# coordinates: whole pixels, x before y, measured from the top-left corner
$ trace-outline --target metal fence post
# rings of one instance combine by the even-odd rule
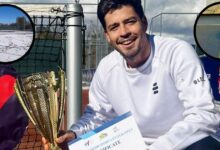
[[[66,56],[67,66],[66,70],[67,74],[67,113],[67,128],[68,128],[74,123],[78,120],[81,114],[82,92],[82,79],[81,75],[82,51],[82,16],[78,15],[79,16],[69,18],[67,21],[68,26],[67,33],[67,49]],[[67,11],[72,12],[78,13],[82,13],[83,12],[82,7],[80,4],[68,4],[67,7]]]

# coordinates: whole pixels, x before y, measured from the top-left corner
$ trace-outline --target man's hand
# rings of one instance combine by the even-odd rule
[[[76,136],[74,132],[73,131],[69,131],[65,132],[66,131],[62,131],[58,134],[58,138],[56,140],[57,143],[60,148],[62,148],[62,150],[68,150],[68,146],[67,143],[72,140],[76,138]],[[44,148],[44,150],[50,150],[50,145],[48,141],[43,137],[42,136],[42,141]]]

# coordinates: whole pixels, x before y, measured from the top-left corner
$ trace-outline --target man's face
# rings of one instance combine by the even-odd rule
[[[126,5],[128,6],[122,6],[122,8],[111,11],[107,13],[105,17],[106,29],[105,34],[107,39],[110,44],[126,58],[134,58],[139,54],[141,54],[141,51],[146,50],[144,46],[144,41],[146,44],[146,34],[145,34],[147,26],[148,25],[144,24],[138,15],[135,11],[132,6]]]

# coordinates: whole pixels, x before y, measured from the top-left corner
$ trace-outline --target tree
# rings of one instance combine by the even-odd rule
[[[20,30],[25,30],[25,27],[26,21],[25,17],[17,17],[16,19],[17,29]]]

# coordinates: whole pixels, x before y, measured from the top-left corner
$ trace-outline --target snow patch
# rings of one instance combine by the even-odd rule
[[[33,32],[31,31],[14,31],[4,30],[0,30],[0,62],[10,62],[18,59],[22,57],[29,49],[31,45],[33,38]]]

